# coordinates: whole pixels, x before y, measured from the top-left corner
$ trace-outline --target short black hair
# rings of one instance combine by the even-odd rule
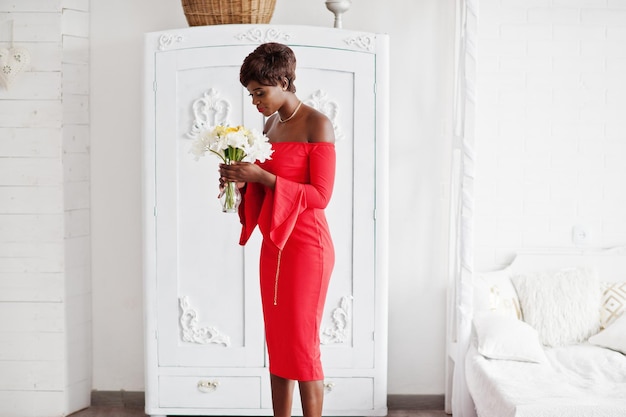
[[[240,82],[245,87],[252,81],[256,81],[264,85],[273,86],[282,84],[285,77],[288,81],[287,90],[295,93],[296,89],[294,83],[296,76],[295,72],[296,66],[296,58],[292,49],[283,44],[271,42],[262,44],[245,58],[240,70]]]

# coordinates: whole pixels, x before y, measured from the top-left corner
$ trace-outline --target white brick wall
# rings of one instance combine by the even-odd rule
[[[475,240],[477,269],[492,269],[510,262],[514,253],[521,248],[572,248],[572,226],[581,225],[591,234],[586,246],[599,247],[626,244],[626,222],[623,217],[626,200],[626,51],[626,2],[617,0],[480,0],[477,49],[476,172]]]
[[[13,40],[16,46],[28,48],[32,58],[30,68],[17,79],[10,89],[0,88],[0,414],[4,417],[39,417],[64,415],[89,405],[91,386],[91,310],[89,190],[90,172],[88,103],[89,99],[89,0],[8,0],[0,2],[0,47],[8,48],[11,35],[9,20],[13,21]]]

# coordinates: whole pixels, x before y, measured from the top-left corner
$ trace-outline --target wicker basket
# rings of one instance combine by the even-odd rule
[[[256,24],[269,23],[274,11],[276,0],[182,0],[182,5],[189,26],[251,23]]]

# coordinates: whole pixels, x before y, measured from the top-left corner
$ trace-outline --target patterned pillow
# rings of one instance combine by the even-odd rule
[[[601,308],[600,312],[601,328],[605,328],[614,321],[626,311],[626,282],[601,282],[602,290]]]

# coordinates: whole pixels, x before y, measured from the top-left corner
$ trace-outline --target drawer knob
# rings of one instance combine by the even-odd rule
[[[197,386],[198,390],[204,393],[209,393],[213,392],[217,389],[219,385],[219,381],[211,381],[202,380],[198,381]]]
[[[325,382],[324,385],[324,390],[327,394],[328,393],[332,392],[333,388],[334,388],[335,384],[334,382]]]

